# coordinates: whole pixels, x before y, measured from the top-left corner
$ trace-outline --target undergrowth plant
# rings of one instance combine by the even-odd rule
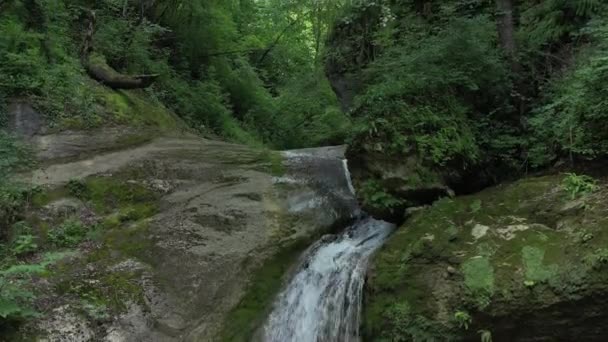
[[[480,336],[480,338],[481,342],[492,342],[493,340],[491,331],[487,330],[479,330],[478,333]]]
[[[568,194],[571,199],[572,199],[592,193],[598,189],[597,180],[589,176],[585,175],[580,175],[573,173],[566,173],[565,177],[562,184],[564,189]]]
[[[3,320],[16,320],[29,318],[37,316],[38,314],[32,305],[37,296],[31,286],[32,279],[45,274],[48,266],[68,255],[67,253],[49,253],[43,256],[42,261],[34,264],[20,263],[19,262],[0,268],[0,323]]]
[[[79,221],[73,219],[69,219],[64,222],[60,225],[49,231],[47,237],[49,242],[53,244],[58,247],[74,247],[85,239],[88,231],[84,225]]]
[[[399,199],[391,194],[381,185],[379,181],[371,180],[367,180],[362,186],[360,191],[363,198],[364,204],[369,206],[375,208],[392,211],[404,203]]]
[[[454,314],[454,318],[460,328],[462,328],[466,330],[468,330],[470,325],[472,322],[472,318],[468,312],[458,310],[460,311],[455,312]]]

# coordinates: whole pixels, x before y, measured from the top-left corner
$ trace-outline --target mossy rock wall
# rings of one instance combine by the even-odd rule
[[[601,341],[608,335],[608,316],[604,309],[608,292],[607,251],[608,244],[607,189],[604,184],[594,193],[572,199],[562,188],[562,175],[529,178],[492,188],[475,195],[440,200],[431,207],[418,212],[402,226],[376,256],[371,267],[365,293],[364,334],[367,341],[479,341],[482,335],[491,335],[493,341]]]

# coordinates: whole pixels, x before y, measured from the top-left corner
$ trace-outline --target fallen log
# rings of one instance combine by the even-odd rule
[[[113,89],[133,89],[146,88],[152,85],[156,79],[161,75],[158,74],[136,75],[124,75],[118,72],[108,65],[102,56],[93,54],[93,37],[96,26],[96,12],[88,9],[89,17],[89,25],[85,36],[81,53],[81,61],[88,75],[95,80]]]
[[[102,59],[90,57],[86,60],[84,65],[88,75],[95,80],[113,89],[135,89],[150,87],[156,79],[161,75],[159,74],[137,75],[124,75],[117,72],[108,65]]]

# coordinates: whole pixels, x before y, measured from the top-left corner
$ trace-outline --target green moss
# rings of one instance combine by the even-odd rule
[[[510,184],[504,184],[473,195],[437,201],[432,207],[416,213],[395,233],[373,259],[372,271],[368,284],[368,300],[365,306],[364,334],[371,340],[411,340],[411,335],[403,328],[407,325],[395,315],[396,305],[409,304],[409,320],[421,316],[440,326],[448,327],[453,326],[447,313],[465,309],[470,310],[474,325],[479,314],[483,318],[516,314],[512,310],[523,307],[532,310],[542,310],[548,306],[566,300],[580,300],[582,293],[605,286],[608,276],[603,265],[608,265],[605,249],[608,239],[608,220],[605,215],[607,193],[601,189],[585,198],[584,210],[570,209],[573,205],[561,186],[562,176],[544,176],[524,179]],[[487,232],[484,236],[475,238],[471,232],[476,225],[487,226]],[[460,270],[446,272],[451,267]],[[461,335],[465,332],[454,332]]]
[[[123,312],[127,309],[126,305],[130,302],[143,303],[143,293],[136,273],[119,271],[109,271],[110,267],[130,258],[146,260],[152,244],[150,238],[146,219],[158,212],[158,195],[139,184],[126,179],[125,175],[117,174],[112,177],[93,177],[80,181],[72,181],[60,193],[79,197],[102,218],[96,230],[89,231],[88,237],[100,242],[99,247],[87,253],[86,257],[74,260],[55,270],[51,278],[58,294],[78,299],[78,307],[92,319],[102,319],[108,315]],[[88,271],[85,277],[82,272],[86,269],[95,271]]]
[[[129,117],[130,111],[130,103],[128,98],[124,92],[108,92],[106,95],[105,100],[107,108],[113,112],[113,115],[116,120],[128,122],[131,118]]]
[[[149,215],[153,212],[152,208],[158,199],[158,195],[141,185],[135,182],[129,182],[117,177],[92,177],[85,180],[86,190],[85,199],[90,201],[93,205],[96,211],[101,214],[107,214],[112,212],[117,209],[130,210],[137,212],[139,218],[145,217],[144,212]]]
[[[139,277],[135,274],[130,272],[111,272],[100,278],[101,286],[105,291],[104,296],[108,301],[109,307],[122,312],[126,311],[127,307],[126,306],[129,301],[132,301],[140,304],[144,302],[143,297],[143,290],[137,281]]]
[[[283,282],[283,277],[287,271],[297,260],[299,256],[311,242],[307,239],[303,239],[284,247],[270,259],[265,262],[260,268],[255,271],[245,295],[234,309],[230,313],[226,319],[221,336],[222,341],[239,342],[250,341],[255,331],[262,323],[272,304],[273,299],[280,290]]]
[[[55,128],[57,130],[73,129],[82,130],[117,124],[149,129],[159,132],[168,132],[186,130],[187,126],[181,119],[156,100],[147,96],[142,90],[120,90],[116,91],[95,83],[88,84],[91,101],[95,106],[90,106],[82,115],[61,117]],[[117,73],[108,67],[102,57],[91,58],[96,64],[105,66],[113,73]],[[136,134],[138,140],[143,139],[141,134]],[[150,133],[144,133],[145,138],[150,138]]]
[[[529,246],[525,246],[522,250],[522,260],[524,267],[526,280],[535,282],[536,283],[540,283],[545,282],[557,275],[558,270],[558,266],[554,264],[550,265],[544,265],[544,261],[545,251],[540,248]]]
[[[80,307],[84,312],[87,305],[94,305],[100,307],[105,307],[115,314],[127,311],[128,302],[143,303],[143,290],[138,283],[138,275],[131,272],[107,272],[103,271],[94,275],[94,279],[84,279],[73,274],[68,274],[66,278],[56,284],[55,289],[58,294],[64,296],[71,296],[78,299]],[[78,265],[73,265],[75,269]]]
[[[269,172],[273,176],[279,177],[284,175],[286,171],[285,167],[283,163],[283,157],[280,152],[268,150],[264,150],[259,154],[259,158],[263,165],[263,171]]]
[[[106,257],[110,252],[125,256],[136,257],[141,256],[148,246],[150,242],[147,236],[148,223],[146,219],[156,214],[159,210],[159,199],[160,195],[152,191],[135,181],[126,180],[133,174],[128,173],[124,175],[117,174],[112,177],[91,177],[83,181],[83,187],[78,187],[77,195],[90,204],[98,215],[102,216],[100,227],[104,230],[98,234],[100,239],[105,243],[101,251],[94,253],[94,259],[102,259],[101,254]]]
[[[32,205],[36,208],[41,208],[50,203],[57,200],[64,198],[69,197],[70,193],[65,187],[57,187],[59,188],[47,189],[42,189],[38,191],[32,196],[31,201]]]
[[[105,93],[104,99],[106,108],[111,112],[113,121],[131,125],[140,125],[154,127],[162,131],[168,131],[177,130],[185,127],[178,118],[159,103],[151,103],[151,101],[145,98],[136,91],[111,91]]]
[[[489,304],[490,299],[494,293],[495,287],[494,269],[487,257],[475,257],[468,260],[462,265],[461,269],[464,276],[464,283],[472,296],[475,303],[482,308]]]
[[[149,223],[142,221],[125,228],[111,231],[107,234],[104,240],[107,246],[107,248],[114,252],[117,252],[126,257],[134,257],[145,260],[147,259],[147,254],[151,247],[152,242],[149,237]]]

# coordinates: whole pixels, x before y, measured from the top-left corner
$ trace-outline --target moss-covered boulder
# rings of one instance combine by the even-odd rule
[[[450,175],[436,168],[427,166],[419,157],[413,154],[407,156],[386,154],[381,151],[374,151],[373,146],[362,141],[358,141],[356,145],[350,146],[347,154],[354,185],[363,208],[367,212],[378,218],[397,223],[402,222],[404,218],[403,213],[406,208],[421,206],[430,204],[442,197],[452,196],[454,192],[450,187]]]
[[[608,203],[608,188],[602,185],[593,193],[577,196],[565,191],[561,176],[546,176],[525,179],[486,190],[475,195],[437,201],[432,207],[415,213],[394,235],[376,256],[371,267],[365,293],[364,338],[371,341],[480,341],[560,341],[601,341],[607,334],[608,315],[605,310],[608,287]]]

